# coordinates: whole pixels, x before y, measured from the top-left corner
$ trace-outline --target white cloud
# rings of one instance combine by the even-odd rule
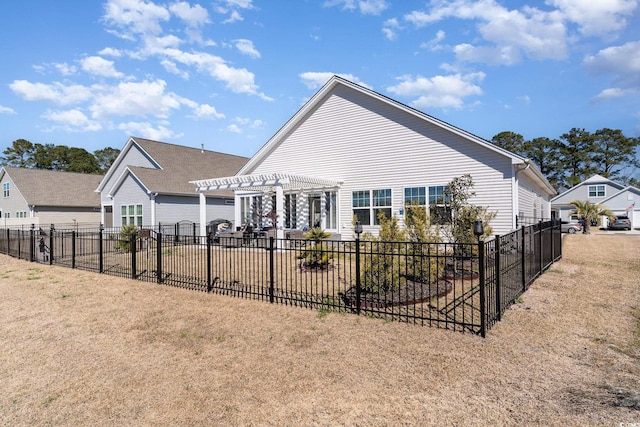
[[[596,103],[606,101],[611,99],[623,97],[627,96],[636,95],[637,91],[632,89],[612,88],[607,88],[602,91],[597,95],[591,99],[591,103]]]
[[[104,120],[112,116],[143,116],[150,115],[166,119],[172,110],[179,109],[183,103],[179,97],[173,93],[165,93],[166,82],[162,80],[140,82],[124,82],[117,85],[105,87],[96,96],[95,100],[89,108],[94,119]]]
[[[243,39],[238,39],[234,41],[237,49],[242,53],[246,55],[250,56],[254,58],[260,58],[260,53],[255,48],[251,40]]]
[[[209,19],[207,10],[198,4],[192,7],[191,7],[188,2],[175,2],[169,6],[170,11],[184,21],[190,27],[198,27],[210,22]]]
[[[193,117],[199,119],[219,119],[226,118],[224,114],[217,112],[216,108],[207,104],[201,104],[193,108]]]
[[[387,20],[383,23],[383,27],[382,31],[385,36],[388,40],[395,40],[397,37],[397,30],[401,29],[401,26],[396,18],[392,18]]]
[[[469,0],[456,0],[448,3],[438,3],[429,12],[415,11],[404,16],[405,20],[412,23],[419,28],[449,18],[478,21],[477,27],[483,40],[489,44],[476,46],[469,44],[459,45],[455,51],[459,59],[465,61],[479,61],[502,64],[512,64],[519,61],[522,56],[534,59],[564,59],[568,54],[566,30],[562,14],[558,11],[548,12],[526,6],[519,10],[509,10],[492,0],[473,1]]]
[[[385,0],[326,0],[323,4],[324,7],[328,7],[341,6],[343,10],[354,10],[358,8],[362,14],[378,15],[388,8],[390,4]]]
[[[16,114],[15,110],[9,107],[7,107],[0,105],[0,114]]]
[[[234,133],[240,134],[244,132],[243,131],[239,126],[235,124],[232,124],[227,127],[227,129],[228,131]]]
[[[122,50],[111,48],[110,46],[99,51],[98,54],[102,56],[109,56],[118,58],[122,56],[123,54]]]
[[[624,29],[627,25],[626,17],[631,18],[638,4],[637,0],[608,0],[604,1],[568,0],[549,0],[545,3],[555,6],[559,9],[566,20],[576,23],[579,27],[582,34],[589,37],[596,36],[606,36]]]
[[[66,63],[54,63],[53,66],[59,72],[64,76],[74,75],[77,71],[77,67]]]
[[[445,38],[445,32],[442,30],[437,31],[437,32],[435,37],[427,42],[422,43],[420,46],[422,48],[427,49],[431,51],[438,51],[443,49],[444,48],[441,44],[441,43]]]
[[[223,21],[224,24],[232,23],[245,20],[238,9],[242,9],[249,10],[253,8],[252,0],[224,0],[219,2],[214,8],[217,13],[224,14],[228,14],[228,18]]]
[[[108,25],[118,28],[122,33],[117,33],[120,37],[127,38],[132,38],[131,34],[151,34],[156,35],[162,33],[161,22],[170,20],[170,13],[166,8],[143,0],[109,0],[104,8],[105,12],[103,18]]]
[[[179,76],[184,79],[187,80],[189,79],[189,73],[186,71],[180,70],[174,62],[167,59],[161,60],[161,64],[166,71]]]
[[[123,77],[125,75],[123,73],[116,71],[113,61],[106,60],[98,56],[92,56],[84,58],[80,61],[83,70],[90,74],[106,77],[117,78]]]
[[[65,129],[71,131],[98,131],[103,129],[100,123],[90,120],[86,115],[79,110],[75,109],[62,111],[47,111],[41,116],[45,119],[56,123]]]
[[[640,40],[633,42],[629,42],[619,46],[613,46],[600,50],[597,54],[586,57],[584,63],[588,70],[595,74],[609,74],[613,76],[616,81],[622,83],[626,86],[633,86],[640,87]]]
[[[56,82],[50,84],[36,83],[32,83],[25,80],[15,80],[9,86],[12,91],[19,96],[28,101],[51,101],[60,105],[67,105],[80,103],[91,99],[93,95],[91,89],[85,86],[72,84],[73,85],[66,85]]]
[[[163,125],[159,125],[155,128],[150,122],[125,122],[127,123],[122,123],[117,126],[118,130],[123,130],[127,136],[134,135],[153,140],[164,141],[182,137],[183,133],[177,134]]]
[[[304,84],[310,89],[317,89],[324,85],[329,79],[335,75],[337,75],[367,88],[371,89],[372,87],[363,82],[357,77],[353,75],[349,74],[344,74],[329,72],[306,72],[299,74],[299,76]]]
[[[464,99],[471,96],[478,96],[482,94],[482,90],[476,83],[483,81],[485,76],[482,72],[463,75],[459,74],[427,78],[420,76],[403,76],[398,79],[402,82],[397,85],[388,87],[387,90],[396,95],[409,98],[414,98],[410,105],[420,108],[451,108],[460,109],[465,106]]]

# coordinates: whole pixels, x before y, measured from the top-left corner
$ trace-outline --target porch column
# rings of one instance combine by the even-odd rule
[[[148,224],[152,227],[154,227],[156,223],[156,195],[151,193],[150,198],[151,215],[150,224]]]
[[[206,197],[203,191],[199,191],[199,224],[200,222],[199,230],[200,236],[206,236],[206,227],[207,223],[206,212]]]
[[[281,185],[276,185],[276,204],[275,208],[277,217],[276,218],[276,236],[279,240],[284,238],[284,199],[283,190]]]

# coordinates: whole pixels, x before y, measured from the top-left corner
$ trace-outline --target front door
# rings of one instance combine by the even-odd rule
[[[309,213],[310,211],[309,220],[309,228],[322,228],[322,222],[321,195],[310,195],[309,198]]]

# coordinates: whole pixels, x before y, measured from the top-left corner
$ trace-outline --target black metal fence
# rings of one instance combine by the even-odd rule
[[[18,230],[0,229],[0,253],[45,264],[58,265],[207,292],[317,309],[348,312],[485,335],[490,328],[542,272],[562,256],[560,223],[549,221],[521,228],[511,233],[473,244],[435,243],[281,239],[247,236],[242,237],[188,236],[164,233],[155,229],[143,229],[131,235],[101,229],[43,230]]]

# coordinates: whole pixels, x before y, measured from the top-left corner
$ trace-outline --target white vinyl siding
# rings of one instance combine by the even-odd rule
[[[157,166],[139,149],[137,145],[134,144],[129,147],[121,160],[110,173],[111,173],[101,193],[101,200],[102,204],[110,204],[112,200],[108,198],[108,194],[128,166],[139,166],[157,169]]]
[[[511,159],[492,150],[361,93],[345,87],[337,87],[317,109],[304,119],[249,173],[262,173],[288,171],[294,164],[296,173],[343,180],[338,202],[340,207],[339,231],[346,239],[351,236],[353,219],[352,192],[375,188],[390,188],[392,192],[392,214],[398,216],[404,205],[404,188],[422,186],[428,183],[448,183],[453,178],[470,172],[475,183],[473,203],[484,206],[498,213],[491,225],[496,233],[504,233],[512,229],[512,170]],[[377,233],[377,227],[368,227],[364,230]]]

